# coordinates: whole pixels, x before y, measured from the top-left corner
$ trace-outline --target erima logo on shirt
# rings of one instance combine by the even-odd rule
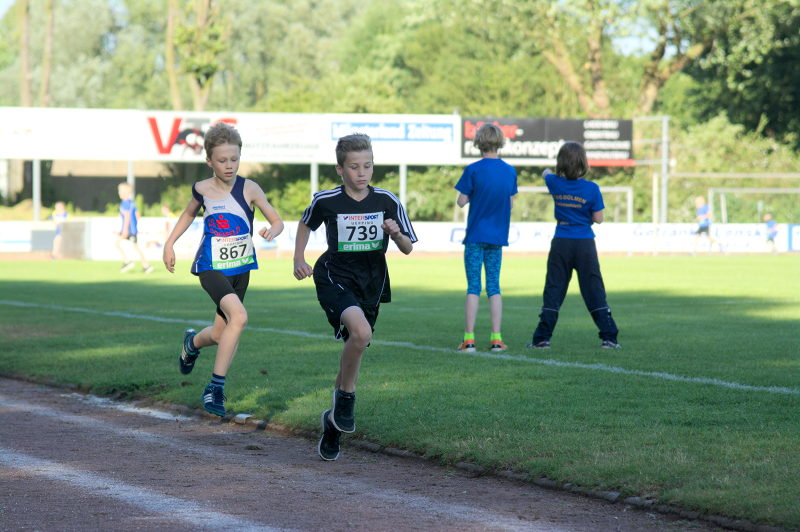
[[[371,251],[381,249],[382,245],[382,241],[375,241],[377,242],[355,243],[345,243],[341,245],[340,251]]]
[[[378,214],[372,214],[368,215],[344,215],[343,218],[344,221],[359,221],[374,220],[378,218]]]

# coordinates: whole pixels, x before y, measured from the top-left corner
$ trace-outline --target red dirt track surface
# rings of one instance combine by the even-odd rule
[[[389,456],[360,449],[344,440],[340,459],[326,463],[317,456],[316,440],[274,433],[205,416],[190,416],[94,398],[67,390],[0,378],[0,530],[117,531],[257,530],[474,531],[493,530],[544,531],[657,531],[714,530],[708,524],[678,520],[618,503],[614,504],[492,476],[473,476],[462,470],[436,466],[420,459]]]

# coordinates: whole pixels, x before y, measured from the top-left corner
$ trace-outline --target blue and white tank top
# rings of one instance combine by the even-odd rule
[[[204,233],[191,270],[194,275],[204,271],[217,270],[229,277],[258,268],[255,251],[252,240],[254,213],[244,197],[244,189],[245,179],[237,175],[232,191],[227,197],[217,200],[208,198],[200,194],[194,185],[192,189],[193,197],[199,201],[204,210],[203,215]]]

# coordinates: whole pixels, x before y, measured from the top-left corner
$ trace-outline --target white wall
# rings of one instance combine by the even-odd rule
[[[594,226],[599,253],[687,253],[695,251],[695,224],[667,224],[658,226],[648,223],[607,223]],[[83,249],[82,257],[97,260],[121,260],[114,244],[120,221],[117,217],[95,217],[65,222],[80,225],[82,241],[66,247]],[[770,251],[767,245],[764,224],[712,224],[712,235],[722,246],[723,251],[734,253],[766,253]],[[464,223],[432,222],[418,222],[413,224],[419,240],[414,250],[425,252],[461,252],[465,227]],[[46,222],[0,222],[0,252],[26,252],[34,250],[34,241],[41,243],[42,231],[52,231],[53,225]],[[516,223],[511,225],[508,252],[547,252],[555,227],[554,223]],[[167,220],[163,218],[141,218],[140,222],[139,245],[149,260],[161,261],[162,246],[167,234]],[[178,241],[175,248],[176,254],[180,259],[192,259],[201,236],[202,224],[197,220]],[[777,248],[779,252],[800,251],[800,224],[778,224]],[[277,249],[288,254],[293,251],[297,222],[286,222],[286,230],[273,242],[266,242],[256,235],[255,244],[258,249]],[[312,233],[307,249],[312,252],[325,250],[324,227]],[[78,238],[77,232],[65,227],[65,237]],[[708,247],[706,239],[700,239],[699,251],[706,251]],[[256,222],[256,232],[267,222]]]

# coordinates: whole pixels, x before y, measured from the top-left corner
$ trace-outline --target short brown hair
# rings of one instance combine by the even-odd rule
[[[505,138],[501,129],[496,124],[490,123],[485,123],[480,126],[473,141],[473,145],[479,149],[481,153],[492,152],[497,152],[505,144]]]
[[[585,176],[588,172],[589,167],[586,153],[582,145],[577,142],[570,141],[564,143],[559,150],[557,157],[556,174],[564,177],[570,180],[576,180]]]
[[[242,144],[241,137],[236,129],[228,123],[222,122],[218,122],[211,127],[205,134],[204,147],[208,159],[210,159],[213,149],[218,146],[225,144],[237,145],[241,150]]]
[[[346,160],[347,154],[351,152],[372,151],[371,140],[368,135],[360,133],[356,133],[339,138],[336,148],[337,165],[342,166]]]

